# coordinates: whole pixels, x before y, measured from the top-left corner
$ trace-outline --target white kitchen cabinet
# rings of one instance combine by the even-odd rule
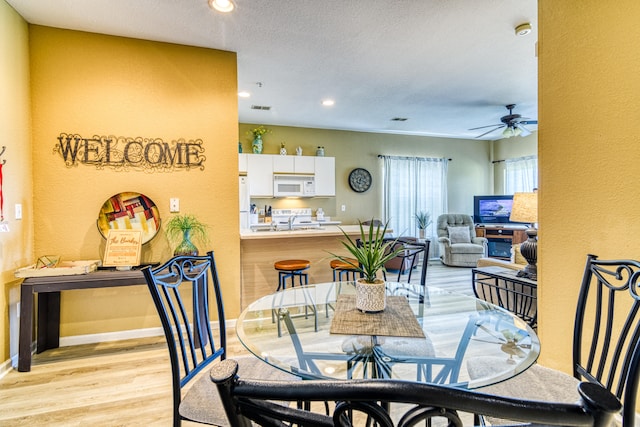
[[[273,155],[273,172],[278,173],[315,174],[315,162],[313,156],[305,156]]]
[[[315,182],[316,196],[335,196],[336,193],[335,188],[335,157],[311,157],[314,159],[315,167]]]
[[[273,168],[273,172],[280,173],[294,173],[294,156],[278,155],[272,155]]]
[[[292,156],[294,159],[294,172],[300,174],[311,174],[315,173],[315,156]]]
[[[246,158],[246,173],[248,178],[251,197],[273,197],[273,173],[315,174],[316,196],[335,196],[335,157],[301,156],[289,156],[262,154],[239,154],[239,171],[244,173],[242,156]]]
[[[238,156],[238,168],[239,172],[241,172],[246,173],[247,171],[248,166],[247,162],[248,162],[247,158],[248,154],[239,153]]]
[[[250,195],[253,197],[273,197],[273,155],[251,154],[247,154],[247,175],[249,182]]]

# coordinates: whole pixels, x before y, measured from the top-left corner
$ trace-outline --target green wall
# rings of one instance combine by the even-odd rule
[[[496,155],[523,156],[535,154],[535,134],[525,138],[513,138],[495,143],[484,141],[387,134],[273,126],[265,126],[272,131],[264,137],[264,154],[277,154],[283,141],[290,155],[295,153],[295,148],[299,146],[303,149],[303,155],[314,155],[318,146],[325,147],[325,155],[336,157],[336,197],[327,199],[312,199],[303,201],[281,200],[254,200],[259,206],[268,203],[275,207],[311,207],[315,209],[321,206],[326,214],[345,223],[355,223],[359,220],[382,216],[380,203],[382,192],[381,178],[382,162],[377,155],[421,156],[426,157],[443,157],[452,159],[448,170],[448,186],[449,212],[473,213],[473,194],[493,194],[493,167],[491,161],[497,159]],[[355,193],[348,186],[348,173],[355,167],[367,168],[372,174],[373,186],[365,193]],[[238,126],[243,152],[251,152],[252,137],[249,131],[259,125],[242,123]],[[341,205],[346,205],[346,212],[341,211]],[[491,147],[496,143],[497,149]]]

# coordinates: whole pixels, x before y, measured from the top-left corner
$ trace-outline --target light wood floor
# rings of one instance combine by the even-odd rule
[[[170,366],[164,337],[156,337],[59,348],[34,356],[31,372],[12,371],[0,380],[0,426],[171,426],[171,399]],[[427,277],[427,284],[471,295],[471,269],[446,267],[436,262],[430,264]],[[229,330],[229,355],[248,354],[236,338],[235,331]],[[182,423],[186,426],[195,425],[191,423]]]

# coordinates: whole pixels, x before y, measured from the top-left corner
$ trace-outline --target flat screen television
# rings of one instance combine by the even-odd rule
[[[487,195],[485,196],[474,196],[474,222],[480,224],[521,224],[509,220],[513,202],[513,195]]]

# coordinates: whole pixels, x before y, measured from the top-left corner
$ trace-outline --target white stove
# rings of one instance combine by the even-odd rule
[[[311,208],[297,208],[293,209],[272,209],[272,224],[279,228],[289,228],[289,223],[293,227],[317,227],[319,226],[317,222],[312,220],[312,212]]]

